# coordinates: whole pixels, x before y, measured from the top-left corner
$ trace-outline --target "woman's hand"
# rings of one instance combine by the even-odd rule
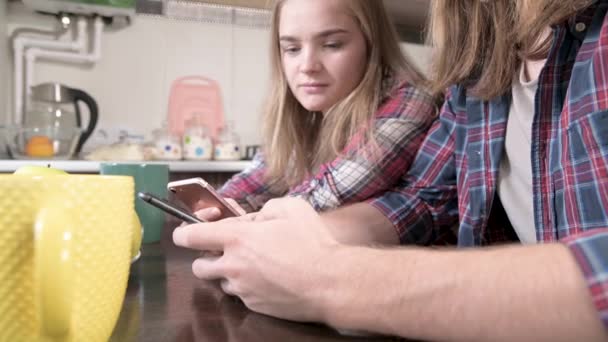
[[[220,208],[216,207],[199,207],[195,206],[195,216],[204,221],[208,222],[212,222],[220,220],[223,216]],[[225,198],[229,205],[242,215],[246,215],[246,211],[234,200],[230,198]]]

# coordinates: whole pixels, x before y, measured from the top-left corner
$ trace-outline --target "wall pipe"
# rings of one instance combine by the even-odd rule
[[[16,35],[13,40],[14,61],[14,121],[18,124],[22,122],[24,110],[24,93],[28,94],[28,88],[24,89],[23,74],[23,63],[25,50],[30,47],[38,47],[48,49],[82,51],[86,50],[86,38],[87,24],[85,18],[79,18],[76,36],[73,40],[68,41],[44,39]]]

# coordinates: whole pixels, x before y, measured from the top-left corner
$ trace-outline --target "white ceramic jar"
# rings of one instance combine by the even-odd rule
[[[183,145],[184,159],[189,160],[211,160],[213,155],[213,145],[210,137],[192,134],[185,133],[183,140]]]
[[[222,131],[218,137],[217,142],[214,149],[214,159],[223,161],[234,160],[241,160],[240,143],[240,139],[234,130],[234,126],[232,122],[229,121]]]
[[[180,138],[169,133],[166,124],[163,124],[161,128],[153,131],[152,135],[153,137],[153,141],[154,151],[153,155],[154,159],[161,160],[181,160],[183,156],[182,148]]]

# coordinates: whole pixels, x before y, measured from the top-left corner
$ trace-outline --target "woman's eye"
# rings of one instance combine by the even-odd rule
[[[301,48],[293,46],[291,47],[283,47],[282,49],[284,53],[292,54],[296,53],[301,50],[299,49]]]
[[[340,42],[327,42],[329,43],[325,43],[324,46],[325,48],[334,49],[338,49],[342,47],[344,45]]]

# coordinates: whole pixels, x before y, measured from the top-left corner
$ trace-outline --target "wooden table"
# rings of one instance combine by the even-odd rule
[[[120,316],[110,341],[270,341],[343,341],[347,340],[370,341],[394,341],[396,338],[356,337],[343,335],[323,325],[295,323],[255,313],[247,309],[238,298],[225,295],[215,283],[197,280],[191,272],[191,264],[198,252],[175,247],[171,240],[171,228],[165,228],[160,243],[143,245],[141,258],[132,265],[126,296]],[[167,227],[173,226],[174,223],[168,223]]]

